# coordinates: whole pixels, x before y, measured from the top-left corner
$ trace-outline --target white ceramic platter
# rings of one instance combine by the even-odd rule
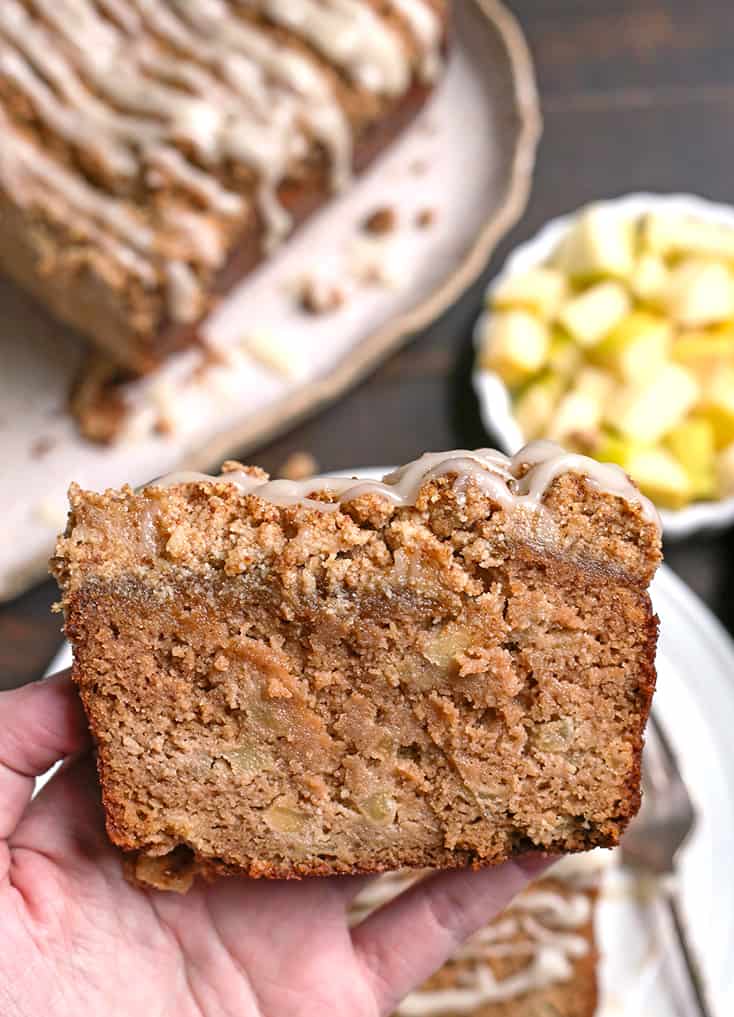
[[[133,486],[173,469],[217,466],[236,450],[240,455],[346,389],[390,351],[448,307],[484,267],[491,249],[524,209],[540,123],[531,61],[517,24],[497,0],[456,0],[451,56],[445,77],[422,116],[351,190],[308,223],[274,258],[244,282],[209,322],[210,339],[233,356],[226,366],[209,369],[200,384],[191,382],[200,352],[183,353],[127,394],[135,407],[132,439],[107,450],[82,441],[62,409],[83,348],[8,283],[0,282],[0,445],[2,449],[0,511],[5,527],[0,556],[0,600],[10,597],[44,574],[55,534],[64,526],[68,482],[99,489],[129,481]],[[292,292],[305,275],[340,282],[366,254],[355,249],[365,217],[386,205],[398,212],[399,226],[376,249],[377,269],[388,273],[382,285],[357,285],[339,311],[319,316],[304,314]],[[242,352],[242,339],[257,334],[271,335],[289,348],[295,375],[287,378]],[[150,422],[159,412],[162,399],[175,426],[172,435],[150,434]],[[418,228],[417,215],[428,208],[436,215],[430,228]]]
[[[657,665],[659,674],[654,709],[678,756],[679,763],[698,810],[698,824],[680,859],[680,884],[684,910],[717,1017],[729,1017],[734,1011],[734,875],[731,863],[734,852],[734,644],[719,622],[673,572],[663,566],[653,583],[652,596],[661,624]],[[613,866],[606,876],[599,913],[598,931],[602,956],[601,970],[602,998],[601,1017],[681,1017],[670,983],[668,967],[654,923],[653,906],[644,904],[639,893],[620,870]],[[49,668],[49,674],[70,665],[70,647],[64,646]],[[360,469],[359,477],[381,478],[388,469]]]
[[[685,215],[721,223],[734,228],[734,207],[714,203],[692,195],[664,195],[640,193],[598,203],[623,217],[634,218],[648,211],[657,211]],[[493,372],[475,370],[473,384],[478,397],[483,424],[507,453],[515,453],[524,443],[523,435],[513,416],[509,393],[503,381]],[[734,523],[734,497],[718,502],[697,503],[677,511],[661,510],[665,536],[672,539],[684,538],[696,531],[721,529]],[[573,223],[576,213],[551,220],[532,239],[516,248],[508,258],[498,276],[489,287],[489,293],[504,278],[545,262]],[[477,323],[475,333],[477,349],[485,318],[483,314]]]

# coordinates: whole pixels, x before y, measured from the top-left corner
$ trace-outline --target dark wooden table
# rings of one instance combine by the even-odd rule
[[[287,435],[246,458],[274,472],[291,451],[309,449],[324,469],[398,463],[427,450],[477,446],[486,443],[469,383],[471,328],[480,304],[482,289],[512,246],[533,234],[545,220],[593,199],[641,189],[696,192],[713,199],[734,202],[734,4],[729,0],[617,0],[603,5],[594,0],[512,0],[534,52],[545,117],[545,132],[540,148],[533,195],[524,218],[495,254],[482,280],[441,319],[340,402]],[[60,621],[50,610],[56,589],[48,582],[0,609],[0,687],[10,687],[34,679],[44,668],[60,641]],[[734,530],[723,536],[702,537],[666,548],[667,560],[734,633]]]

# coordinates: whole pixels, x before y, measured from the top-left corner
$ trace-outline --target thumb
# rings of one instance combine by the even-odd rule
[[[8,839],[18,824],[32,796],[36,778],[61,759],[86,747],[91,742],[82,706],[67,671],[12,691],[0,693],[0,841]]]
[[[377,999],[380,1013],[391,1013],[401,999],[445,963],[461,943],[482,926],[497,916],[526,885],[537,877],[555,860],[538,854],[529,854],[477,871],[467,869],[437,873],[416,883],[393,900],[369,916],[352,931],[352,940],[366,977]]]

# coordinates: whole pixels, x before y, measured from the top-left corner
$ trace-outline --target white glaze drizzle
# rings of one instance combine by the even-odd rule
[[[167,236],[167,245],[169,256],[178,255],[184,258],[187,252],[196,251],[197,263],[215,267],[221,266],[224,255],[220,241],[220,231],[216,222],[209,217],[186,208],[175,206],[167,206],[161,212],[161,221],[166,224]]]
[[[136,12],[130,8],[126,0],[97,0],[98,5],[102,11],[104,13],[121,27],[129,34],[134,34],[140,27],[140,21]]]
[[[0,107],[0,129],[3,135],[0,150],[0,179],[19,207],[35,207],[47,210],[56,216],[63,205],[75,213],[73,228],[82,236],[93,240],[124,268],[129,270],[148,285],[155,285],[156,274],[147,256],[152,244],[152,234],[135,216],[134,211],[119,200],[104,198],[82,178],[72,173],[40,151],[36,146],[15,132]]]
[[[131,176],[135,171],[136,159],[127,147],[118,143],[113,139],[106,143],[100,143],[98,131],[93,122],[79,117],[57,100],[54,94],[34,72],[23,58],[0,39],[0,75],[11,82],[30,99],[37,115],[59,136],[69,143],[87,149],[112,175]]]
[[[406,22],[422,54],[420,71],[423,81],[434,81],[441,68],[441,47],[443,31],[441,22],[436,13],[424,0],[391,0],[392,6]]]
[[[190,266],[183,262],[177,261],[169,261],[166,265],[168,288],[168,298],[169,312],[173,322],[188,323],[197,319],[203,310],[201,291],[197,280]]]
[[[15,196],[22,190],[26,201],[63,214],[65,204],[82,220],[79,233],[92,238],[104,227],[113,235],[103,247],[121,264],[148,264],[138,275],[169,280],[169,304],[180,309],[181,271],[168,260],[218,266],[223,260],[227,237],[208,222],[205,214],[238,215],[245,211],[242,197],[223,188],[208,168],[232,161],[245,164],[257,175],[257,203],[265,226],[264,245],[272,249],[291,229],[291,221],[276,193],[294,155],[306,152],[310,136],[322,142],[330,156],[333,187],[342,188],[351,176],[352,140],[348,122],[328,78],[316,62],[235,14],[237,4],[253,8],[295,31],[368,89],[395,94],[409,86],[410,63],[400,36],[362,0],[167,0],[34,0],[32,16],[20,0],[2,0],[0,7],[0,73],[23,94],[47,128],[102,168],[108,179],[123,181],[141,176],[155,185],[156,172],[170,179],[203,207],[197,223],[190,210],[185,229],[178,230],[178,243],[188,240],[188,252],[167,253],[166,231],[175,217],[159,222],[160,240],[116,197],[48,157],[4,116],[0,185]],[[421,0],[399,0],[400,13],[417,41],[424,60],[430,62],[441,35],[439,19]],[[196,162],[184,154],[193,148]]]
[[[528,965],[517,972],[502,979],[497,979],[488,964],[479,964],[469,974],[457,976],[457,988],[418,991],[411,994],[399,1004],[395,1013],[401,1017],[433,1017],[437,1015],[450,1015],[454,1017],[472,1013],[481,1006],[513,999],[528,992],[540,990],[548,986],[568,981],[573,976],[573,965],[564,952],[552,947],[539,945],[534,952]]]
[[[224,215],[238,215],[244,207],[241,196],[222,187],[217,180],[187,161],[178,150],[169,147],[159,146],[148,151],[146,155],[147,164],[153,170],[158,170],[169,176],[172,181],[178,184],[202,202],[204,206]]]
[[[382,481],[364,480],[353,477],[315,477],[299,481],[277,480],[264,481],[245,472],[233,471],[216,478],[200,473],[174,473],[155,482],[156,486],[169,487],[177,484],[218,480],[233,484],[246,494],[251,494],[281,506],[298,504],[324,511],[335,511],[340,503],[351,501],[364,494],[375,494],[401,506],[415,504],[419,491],[429,480],[451,473],[457,474],[454,486],[460,493],[471,481],[505,509],[522,508],[535,513],[541,508],[545,494],[554,480],[567,472],[582,475],[601,492],[613,495],[640,507],[643,517],[660,528],[660,519],[652,503],[640,493],[620,468],[612,464],[603,464],[583,456],[567,453],[556,443],[537,440],[510,457],[490,449],[429,453],[385,476]],[[337,504],[320,501],[308,496],[323,490],[337,497]],[[530,467],[521,477],[523,467]]]
[[[481,929],[453,955],[452,960],[468,965],[465,971],[457,971],[455,987],[435,990],[419,989],[408,996],[395,1011],[400,1017],[427,1017],[470,1014],[480,1006],[513,999],[525,993],[567,981],[573,976],[573,961],[586,955],[590,949],[586,938],[578,932],[591,918],[591,903],[586,893],[574,891],[574,869],[566,867],[563,879],[569,886],[569,893],[532,888],[519,895],[500,919]],[[376,880],[357,899],[352,924],[363,920],[371,911],[388,903],[416,879],[413,873],[394,873]],[[516,972],[504,978],[497,978],[488,963],[490,959],[504,957],[527,958],[527,963]]]
[[[405,48],[399,35],[365,3],[358,0],[255,0],[247,6],[254,6],[272,20],[302,35],[334,64],[339,67],[361,86],[373,92],[394,95],[406,90],[410,79],[410,69]]]

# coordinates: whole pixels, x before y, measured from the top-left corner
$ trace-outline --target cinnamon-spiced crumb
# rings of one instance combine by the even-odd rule
[[[318,315],[329,313],[341,307],[345,301],[345,292],[338,284],[309,276],[303,283],[300,294],[301,307],[310,314]]]
[[[175,433],[175,425],[173,421],[170,417],[161,414],[156,420],[153,428],[154,432],[157,436],[166,437],[170,436]]]
[[[296,481],[310,477],[314,475],[318,472],[318,464],[314,456],[305,451],[296,451],[286,459],[277,472],[279,476],[285,479]]]
[[[72,382],[69,394],[69,411],[76,421],[82,436],[95,443],[110,444],[119,437],[129,412],[121,393],[121,386],[129,377],[125,371],[104,354],[92,351],[84,361]]]
[[[367,217],[363,224],[363,228],[366,232],[379,235],[391,232],[397,227],[397,215],[394,209],[388,206],[384,206],[377,209]]]

